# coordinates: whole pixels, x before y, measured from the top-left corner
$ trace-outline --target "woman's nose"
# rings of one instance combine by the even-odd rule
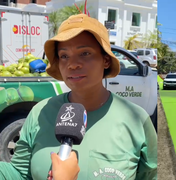
[[[82,65],[78,57],[71,57],[73,58],[69,58],[68,67],[70,69],[78,69],[82,68]]]

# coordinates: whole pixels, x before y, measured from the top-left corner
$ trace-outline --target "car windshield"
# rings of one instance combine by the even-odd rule
[[[166,78],[169,79],[174,79],[175,78],[176,80],[176,74],[174,75],[167,75]]]
[[[138,57],[137,52],[129,52],[131,53],[135,56],[137,57],[137,55]]]

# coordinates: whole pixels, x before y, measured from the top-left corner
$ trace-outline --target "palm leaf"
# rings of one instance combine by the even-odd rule
[[[131,50],[141,47],[141,42],[135,39],[138,38],[139,35],[137,34],[133,35],[135,36],[130,37],[126,40],[124,42],[124,48],[128,50]]]

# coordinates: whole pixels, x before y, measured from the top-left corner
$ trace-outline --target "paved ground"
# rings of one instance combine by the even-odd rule
[[[166,120],[165,114],[161,102],[160,98],[158,98],[158,180],[176,180],[176,156],[173,144],[169,131],[168,126]]]

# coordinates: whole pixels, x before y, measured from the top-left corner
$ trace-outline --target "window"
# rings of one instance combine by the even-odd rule
[[[116,23],[116,10],[110,9],[108,9],[108,21],[110,21]]]
[[[132,16],[132,26],[140,26],[140,13],[133,13]]]
[[[108,16],[107,20],[108,22],[112,22],[112,27],[110,27],[110,29],[114,29],[114,25],[116,24],[116,10],[110,9],[108,9]]]
[[[110,42],[110,44],[115,45],[115,42]]]
[[[145,55],[149,55],[150,53],[150,51],[146,50],[145,53]]]
[[[0,5],[7,6],[8,6],[8,0],[0,0]]]
[[[144,54],[143,50],[138,50],[137,53],[138,56],[143,55],[144,55]]]
[[[10,0],[11,3],[12,1],[15,5],[17,2],[17,0]]]
[[[122,75],[139,75],[139,69],[137,65],[131,58],[132,57],[125,56],[127,55],[120,53],[122,52],[112,51],[119,61],[120,63],[120,69],[121,69],[119,74]]]
[[[176,77],[176,75],[167,75],[166,78],[173,79],[175,79]]]
[[[157,28],[157,15],[156,17],[155,28]]]

